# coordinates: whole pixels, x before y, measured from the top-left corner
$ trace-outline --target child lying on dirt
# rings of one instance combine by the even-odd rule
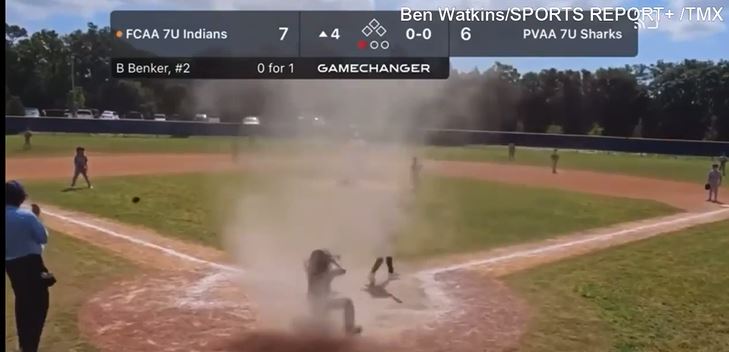
[[[340,267],[339,265],[330,253],[322,249],[318,249],[311,252],[308,262],[306,264],[306,269],[308,284],[308,299],[312,312],[317,318],[324,317],[332,310],[339,309],[343,310],[344,317],[345,333],[350,334],[358,334],[362,331],[361,327],[355,325],[355,313],[353,303],[351,299],[344,297],[334,297],[331,291],[331,283],[335,277],[345,274],[347,271]]]

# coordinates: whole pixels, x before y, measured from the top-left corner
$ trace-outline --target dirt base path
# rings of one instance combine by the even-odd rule
[[[490,163],[450,161],[435,161],[426,163],[426,167],[440,174],[455,177],[463,177],[521,185],[554,188],[572,191],[618,197],[655,200],[685,210],[705,210],[716,208],[716,205],[705,202],[705,194],[701,185],[667,180],[660,180],[642,177],[577,170],[561,170],[556,174],[552,174],[551,169],[544,167]]]
[[[576,170],[562,170],[557,174],[552,174],[550,169],[542,167],[479,162],[441,161],[428,161],[425,165],[427,170],[443,175],[458,177],[463,177],[522,185],[554,188],[580,192],[619,197],[656,200],[684,210],[693,211],[709,210],[717,206],[706,202],[701,185],[665,180],[659,180],[641,177]],[[254,169],[264,169],[291,162],[284,157],[255,158],[249,155],[240,157],[236,163],[229,154],[90,154],[90,173],[92,177],[222,171],[247,168]],[[71,176],[71,159],[64,157],[44,157],[40,158],[6,158],[6,179],[30,180],[67,178]],[[298,162],[316,166],[316,156],[305,159],[297,158]]]
[[[578,170],[561,170],[556,176],[548,168],[531,166],[476,162],[454,161],[427,161],[426,169],[442,175],[471,178],[523,185],[555,188],[573,191],[621,197],[656,200],[684,210],[709,210],[713,205],[704,202],[704,192],[700,185],[682,182],[659,180],[649,178]],[[90,154],[90,172],[93,177],[108,176],[167,174],[207,171],[220,171],[247,168],[265,168],[292,162],[282,157],[257,158],[250,156],[241,156],[237,162],[233,161],[230,155],[224,154]],[[5,179],[29,180],[67,178],[71,176],[71,159],[62,157],[43,157],[39,158],[13,158],[5,159]],[[316,157],[312,157],[308,162],[298,161],[316,166]]]
[[[228,170],[238,167],[231,159],[231,155],[221,154],[108,154],[88,153],[89,161],[89,174],[93,177],[113,176],[184,173],[206,171],[221,171]],[[5,158],[6,179],[31,180],[67,178],[70,180],[73,170],[72,157],[35,157],[31,158]]]

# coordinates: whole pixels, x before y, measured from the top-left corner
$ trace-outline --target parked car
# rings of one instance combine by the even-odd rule
[[[137,111],[130,111],[126,113],[124,117],[126,119],[143,119],[144,117],[142,113]]]
[[[197,121],[207,121],[208,119],[208,118],[207,114],[201,113],[199,113],[195,115],[194,120]]]
[[[242,121],[243,125],[252,126],[256,126],[260,125],[260,120],[258,117],[252,116],[247,116],[249,117],[245,117]]]
[[[76,112],[76,116],[77,118],[88,119],[93,119],[94,117],[92,110],[88,109],[78,109]]]
[[[158,113],[153,115],[153,119],[156,121],[166,121],[167,119],[166,115],[164,114]]]
[[[103,111],[99,118],[102,119],[113,120],[117,120],[120,118],[117,112],[113,111],[105,110],[107,111]]]
[[[47,117],[70,117],[67,115],[68,111],[69,110],[61,109],[44,109],[43,111],[43,115]]]
[[[38,108],[26,107],[25,110],[24,116],[29,117],[40,117],[41,115],[41,114]]]
[[[325,126],[327,125],[326,120],[322,117],[318,116],[310,117],[302,116],[298,116],[297,118],[297,122],[299,126],[306,127],[314,126],[315,127],[320,127]]]
[[[316,127],[321,127],[326,126],[326,122],[324,119],[324,118],[316,116],[312,118],[312,125]]]

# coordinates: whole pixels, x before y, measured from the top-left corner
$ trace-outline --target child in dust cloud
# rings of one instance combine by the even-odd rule
[[[377,246],[377,251],[380,256],[376,258],[368,276],[368,284],[371,286],[375,285],[376,281],[375,277],[376,273],[384,262],[386,263],[388,272],[388,281],[399,279],[399,275],[394,271],[393,254],[394,250],[393,249],[395,239],[394,232],[397,230],[393,227],[387,230],[389,235],[389,236],[381,240]]]
[[[306,269],[308,285],[308,300],[313,314],[317,317],[326,316],[329,311],[342,309],[344,316],[345,333],[352,335],[361,333],[362,327],[355,325],[355,312],[353,303],[351,299],[346,297],[336,297],[332,294],[331,287],[331,283],[334,278],[345,274],[347,271],[340,267],[339,265],[330,253],[322,249],[318,249],[311,252],[308,262],[306,264]]]
[[[411,183],[411,187],[413,191],[417,191],[418,188],[420,183],[420,176],[422,168],[422,165],[417,157],[413,157],[412,160],[410,168]]]
[[[373,287],[376,282],[375,277],[377,272],[383,263],[386,263],[388,272],[388,281],[399,279],[399,274],[395,273],[393,258],[394,248],[396,244],[396,235],[403,225],[405,212],[412,206],[408,200],[412,201],[412,198],[403,198],[398,201],[396,209],[383,215],[385,237],[380,239],[375,248],[378,255],[372,267],[368,276],[368,284]]]
[[[375,275],[384,261],[386,263],[388,271],[388,280],[394,280],[399,278],[398,274],[394,272],[393,257],[391,256],[383,257],[378,257],[375,262],[369,274],[368,278],[368,282],[371,287],[376,284]]]

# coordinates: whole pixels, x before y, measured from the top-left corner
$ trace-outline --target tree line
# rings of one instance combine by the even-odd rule
[[[539,72],[520,72],[512,66],[498,63],[486,70],[468,72],[452,71],[449,79],[442,81],[330,81],[322,82],[141,80],[119,80],[110,77],[110,61],[113,36],[109,27],[102,27],[89,23],[85,31],[79,30],[62,35],[52,30],[42,30],[31,34],[20,26],[6,24],[6,114],[22,114],[23,107],[52,108],[77,108],[86,107],[122,112],[137,111],[150,115],[158,112],[186,119],[202,112],[218,116],[224,121],[238,121],[245,116],[261,116],[263,121],[286,121],[300,114],[316,114],[333,120],[344,119],[366,123],[374,120],[386,127],[393,123],[398,126],[559,133],[681,139],[729,140],[729,60],[707,61],[690,60],[674,63],[660,61],[652,64],[598,69],[593,71],[545,69]],[[370,118],[376,113],[380,119]]]

